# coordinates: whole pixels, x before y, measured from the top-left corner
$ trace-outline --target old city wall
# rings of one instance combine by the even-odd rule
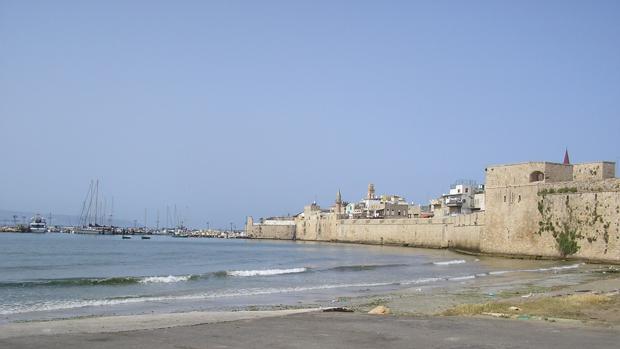
[[[346,242],[374,244],[381,244],[402,245],[435,248],[443,248],[447,247],[478,251],[480,243],[480,237],[484,227],[484,212],[454,217],[432,218],[392,219],[337,219],[331,215],[324,216],[314,215],[297,219],[296,238],[300,240]]]
[[[486,195],[487,206],[486,217],[486,228],[482,235],[480,249],[484,252],[498,254],[557,258],[558,257],[579,258],[593,261],[620,262],[620,179],[605,179],[603,180],[588,180],[547,183],[532,183],[527,185],[487,188]]]
[[[290,240],[294,239],[295,233],[295,228],[296,228],[294,224],[284,225],[255,224],[254,224],[250,216],[245,229],[247,235],[252,238],[261,239],[275,239]]]

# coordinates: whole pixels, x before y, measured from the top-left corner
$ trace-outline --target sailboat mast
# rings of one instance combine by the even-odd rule
[[[92,223],[92,207],[94,196],[95,189],[95,185],[94,180],[91,180],[91,184],[89,192],[89,203],[87,211],[85,218],[85,222],[84,226],[93,224]]]
[[[113,225],[113,221],[114,205],[114,198],[112,195],[111,202],[111,209],[109,217],[109,225],[111,226]]]
[[[97,178],[96,182],[96,186],[95,203],[95,217],[94,222],[95,226],[97,226],[98,216],[99,196],[98,198],[99,188],[99,181]]]
[[[85,225],[87,212],[86,209],[86,202],[88,201],[90,194],[92,190],[92,186],[93,184],[92,179],[90,182],[88,191],[86,196],[83,202],[82,211],[81,209],[79,225]]]

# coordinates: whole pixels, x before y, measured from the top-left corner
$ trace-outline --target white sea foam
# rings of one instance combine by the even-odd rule
[[[528,269],[507,270],[493,271],[489,272],[490,275],[498,275],[510,273],[523,272],[532,272],[559,271],[569,269],[575,269],[586,263],[578,263],[576,264],[561,266],[557,266],[544,268]]]
[[[289,269],[278,269],[256,270],[250,270],[228,271],[226,275],[233,276],[245,277],[254,276],[265,276],[285,274],[296,273],[301,273],[307,271],[307,268],[293,268]]]
[[[454,260],[438,262],[433,262],[433,264],[438,265],[444,265],[461,264],[466,263],[466,261],[461,259],[462,260]]]
[[[576,264],[569,265],[563,266],[558,266],[545,268],[531,269],[520,270],[520,271],[527,272],[551,271],[557,271],[567,269],[575,269],[586,263],[578,263]]]
[[[453,281],[458,281],[472,279],[476,278],[476,276],[474,275],[469,275],[465,276],[461,276],[448,278],[448,280]]]
[[[445,280],[444,278],[438,278],[434,277],[436,278],[423,278],[412,280],[405,281],[400,283],[402,285],[421,284],[430,283]]]
[[[139,282],[142,283],[171,283],[188,281],[191,277],[191,275],[182,276],[178,276],[171,275],[167,276],[159,276],[145,277],[140,279]]]
[[[300,287],[270,288],[260,288],[225,290],[219,292],[195,294],[178,296],[159,296],[106,299],[48,301],[39,303],[23,304],[8,306],[0,305],[0,315],[5,315],[23,313],[49,311],[73,309],[88,307],[111,306],[146,302],[194,300],[229,297],[253,296],[319,290],[340,288],[361,287],[375,287],[393,285],[392,281],[383,283],[362,283],[340,284],[330,284]]]

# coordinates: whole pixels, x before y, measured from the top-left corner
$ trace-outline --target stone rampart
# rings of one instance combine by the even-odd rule
[[[374,244],[385,244],[435,248],[447,248],[447,247],[479,251],[480,236],[484,226],[484,212],[452,217],[432,218],[386,219],[337,219],[329,215],[314,215],[296,220],[296,238],[301,240],[347,242]]]
[[[486,228],[482,235],[481,251],[498,254],[532,256],[544,258],[577,258],[593,261],[620,262],[620,179],[615,179],[571,181],[552,183],[534,183],[530,185],[487,188]]]
[[[253,218],[248,216],[245,229],[247,237],[261,239],[276,239],[291,240],[295,238],[295,234],[296,228],[294,220],[269,220],[259,223],[254,223]]]

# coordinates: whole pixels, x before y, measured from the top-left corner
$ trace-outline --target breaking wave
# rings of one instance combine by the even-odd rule
[[[193,275],[180,276],[176,276],[171,275],[167,276],[158,276],[141,278],[138,283],[170,283],[188,281],[192,279]]]
[[[8,282],[4,282],[0,283],[0,287],[14,287],[18,288],[41,287],[60,287],[83,286],[119,286],[136,284],[159,283],[168,283],[181,282],[199,279],[201,275],[188,275],[178,276],[170,275],[168,276],[131,277],[90,278],[77,278],[55,279],[47,279],[26,281]]]
[[[280,269],[253,270],[248,270],[228,271],[226,272],[228,276],[246,277],[255,276],[266,276],[286,274],[297,273],[301,273],[305,272],[309,269],[304,267],[302,268]]]
[[[433,262],[434,265],[444,265],[461,264],[466,263],[466,261],[462,259],[458,260],[443,261],[439,262]]]
[[[156,276],[144,276],[136,277],[132,276],[122,277],[96,278],[76,278],[54,279],[46,279],[10,282],[0,282],[0,288],[19,288],[42,287],[64,287],[87,286],[120,286],[136,284],[153,284],[157,283],[166,284],[191,281],[213,277],[219,278],[233,276],[264,276],[305,272],[309,268],[293,268],[291,269],[277,269],[237,271],[220,271],[196,275],[178,275]]]
[[[385,268],[398,267],[407,266],[407,264],[383,264],[381,265],[353,265],[339,266],[326,269],[326,270],[331,271],[343,271],[341,272],[350,271],[360,271],[373,270]]]

